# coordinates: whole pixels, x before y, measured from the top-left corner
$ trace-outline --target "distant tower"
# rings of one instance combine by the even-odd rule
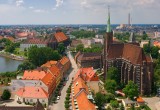
[[[132,26],[131,25],[131,16],[129,12],[128,17],[128,27]]]
[[[104,36],[104,58],[103,56],[104,60],[104,79],[108,78],[107,77],[107,71],[108,70],[107,63],[107,58],[109,46],[113,43],[113,33],[111,29],[110,18],[110,9],[108,6],[108,19],[106,33]]]

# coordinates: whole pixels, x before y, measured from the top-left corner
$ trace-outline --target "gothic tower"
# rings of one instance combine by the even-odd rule
[[[110,11],[108,6],[108,19],[106,32],[104,36],[104,58],[103,56],[104,60],[104,66],[103,64],[104,68],[104,79],[108,78],[107,77],[107,55],[109,47],[113,42],[113,31],[111,30],[110,17]]]

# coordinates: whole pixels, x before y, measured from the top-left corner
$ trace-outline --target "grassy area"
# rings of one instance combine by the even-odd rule
[[[27,52],[23,51],[20,50],[20,48],[16,48],[14,52],[14,54],[19,55],[17,56],[22,56],[26,58],[27,58],[26,54],[27,56]]]

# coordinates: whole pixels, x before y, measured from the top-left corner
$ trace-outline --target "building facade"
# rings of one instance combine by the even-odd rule
[[[104,37],[104,49],[102,57],[103,66],[104,70],[104,79],[108,78],[107,77],[107,72],[108,68],[113,67],[117,67],[119,72],[120,75],[121,73],[121,78],[120,78],[122,83],[127,84],[130,80],[137,84],[140,94],[150,94],[152,90],[151,90],[153,82],[153,61],[151,56],[149,55],[145,55],[143,50],[138,44],[134,42],[126,43],[117,43],[113,42],[113,32],[111,31],[110,22],[110,15],[109,15],[107,31]]]

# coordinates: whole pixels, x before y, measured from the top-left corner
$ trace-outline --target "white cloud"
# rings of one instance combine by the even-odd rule
[[[16,6],[22,6],[20,5],[24,4],[24,0],[16,0]]]
[[[62,5],[64,1],[62,0],[56,0],[56,7],[58,7]]]
[[[32,6],[30,6],[29,9],[34,9],[34,7]]]
[[[40,9],[37,9],[33,10],[33,12],[38,13],[48,13],[48,11],[46,10]]]

